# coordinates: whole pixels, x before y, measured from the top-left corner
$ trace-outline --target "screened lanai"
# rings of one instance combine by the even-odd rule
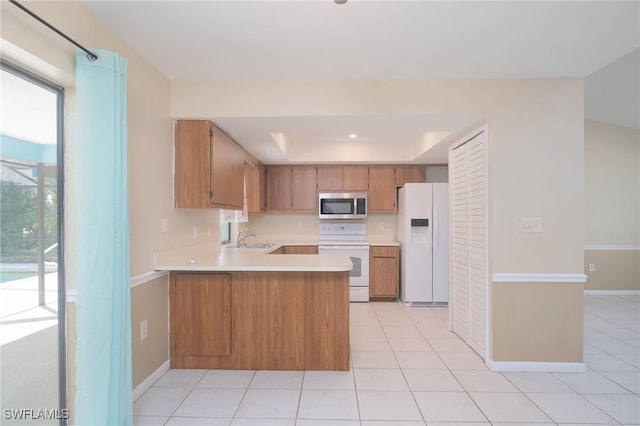
[[[1,411],[21,409],[51,409],[59,406],[60,373],[60,338],[64,325],[61,315],[61,279],[60,204],[62,199],[61,186],[58,178],[60,153],[62,93],[25,73],[3,62],[0,77],[1,96],[0,135],[0,369]],[[31,424],[26,420],[4,415],[2,424]]]

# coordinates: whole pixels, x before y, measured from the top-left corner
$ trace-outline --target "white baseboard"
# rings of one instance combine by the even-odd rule
[[[588,245],[584,246],[584,250],[607,251],[633,251],[640,250],[640,245]]]
[[[501,372],[586,372],[586,365],[583,363],[561,362],[499,362],[488,360],[486,363],[490,370]]]
[[[593,295],[612,296],[635,295],[640,295],[640,290],[585,290],[584,293],[586,295]]]
[[[506,282],[513,283],[517,282],[530,283],[585,283],[587,278],[586,274],[566,273],[492,273],[492,282]]]
[[[147,390],[165,373],[170,369],[170,360],[168,360],[164,363],[149,376],[138,385],[133,391],[133,400],[134,402]]]

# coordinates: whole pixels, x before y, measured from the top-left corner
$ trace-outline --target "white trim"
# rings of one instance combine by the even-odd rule
[[[145,273],[139,274],[135,276],[130,277],[130,288],[133,288],[154,280],[168,275],[170,273],[167,271],[150,271]],[[76,303],[77,297],[77,291],[74,289],[67,289],[66,292],[66,303]]]
[[[133,288],[154,280],[168,275],[170,273],[167,271],[150,271],[130,277],[130,288]]]
[[[587,279],[587,275],[583,274],[559,273],[548,274],[546,273],[493,273],[492,278],[492,282],[536,282],[534,283],[551,282],[585,283]]]
[[[629,251],[640,250],[640,245],[585,245],[583,250],[591,250],[612,251]]]
[[[76,301],[77,291],[74,289],[68,289],[64,292],[66,293],[65,297],[66,303],[76,303]]]
[[[564,362],[520,362],[498,361],[487,360],[486,364],[491,371],[504,372],[586,372],[586,366],[584,363]]]
[[[143,394],[164,374],[170,369],[170,360],[167,360],[157,369],[137,386],[133,390],[133,400],[134,402]]]
[[[586,295],[591,295],[612,296],[636,295],[640,295],[640,290],[585,290],[584,293]]]

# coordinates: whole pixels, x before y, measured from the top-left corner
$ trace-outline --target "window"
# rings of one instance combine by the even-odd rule
[[[220,223],[220,238],[221,244],[225,244],[230,242],[230,222],[226,222],[222,221]]]

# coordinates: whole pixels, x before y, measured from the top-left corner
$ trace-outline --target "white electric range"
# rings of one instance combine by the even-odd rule
[[[325,253],[342,254],[350,256],[354,268],[351,270],[349,283],[350,287],[350,302],[369,302],[369,244],[366,239],[366,224],[360,222],[348,221],[332,221],[324,221],[319,224],[319,244],[318,249],[319,253]]]

